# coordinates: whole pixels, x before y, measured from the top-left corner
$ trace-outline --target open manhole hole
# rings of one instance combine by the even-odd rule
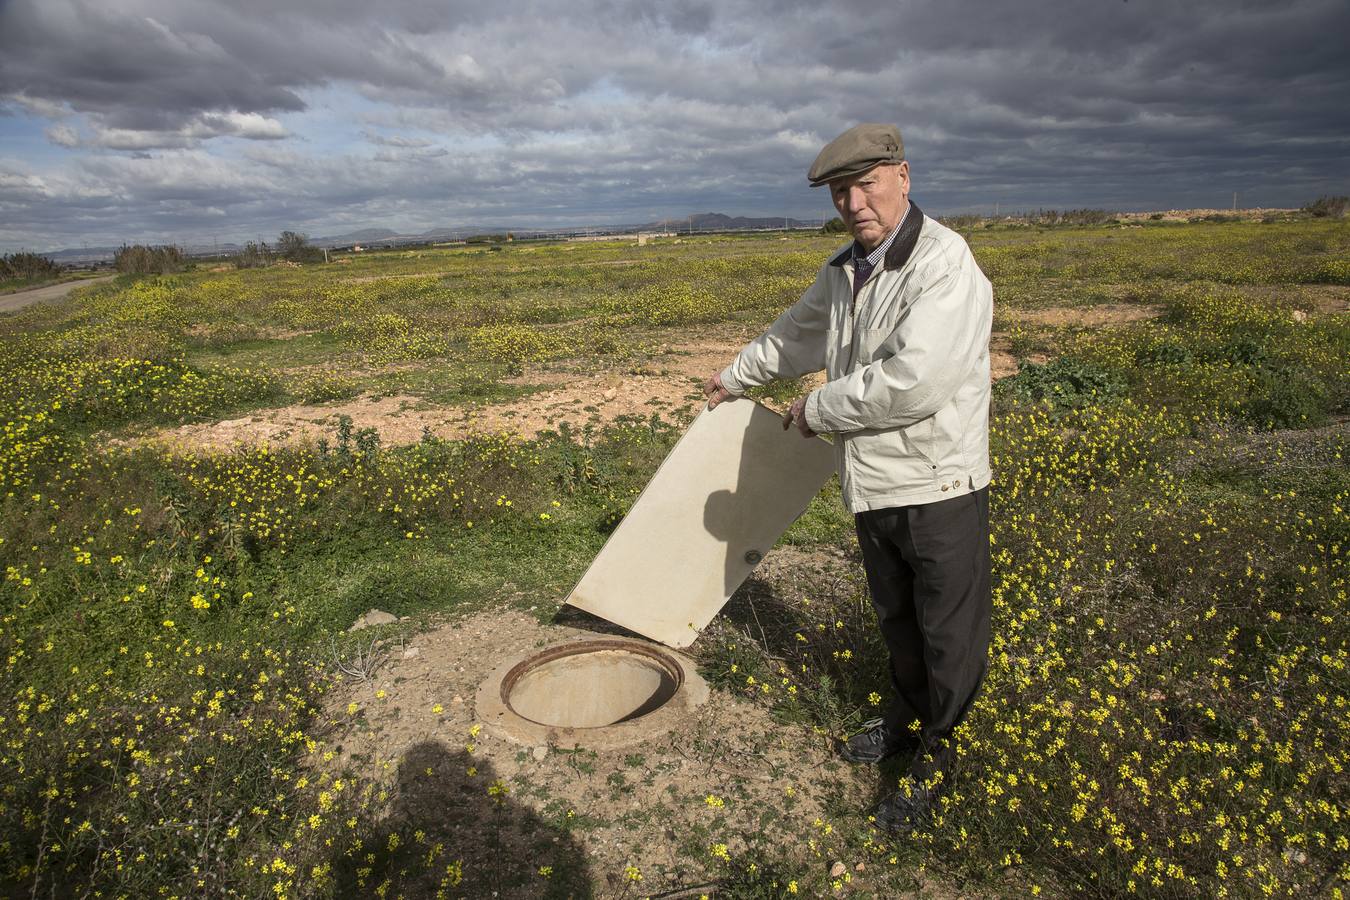
[[[594,748],[618,746],[640,742],[670,730],[707,698],[707,688],[689,660],[674,652],[630,639],[593,639],[568,643],[506,661],[485,679],[477,695],[477,718],[511,739],[528,744],[578,744]]]

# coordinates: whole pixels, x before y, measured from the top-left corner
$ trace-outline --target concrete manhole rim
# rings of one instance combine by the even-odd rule
[[[528,746],[580,746],[592,749],[622,747],[651,740],[690,720],[693,711],[707,701],[710,692],[691,659],[666,647],[629,638],[602,637],[571,639],[516,655],[504,661],[483,679],[476,694],[475,709],[477,719],[492,731],[516,743]],[[671,697],[658,708],[632,719],[602,726],[580,727],[542,724],[522,716],[511,707],[507,694],[521,677],[537,668],[567,657],[608,651],[632,654],[661,669],[676,683]]]

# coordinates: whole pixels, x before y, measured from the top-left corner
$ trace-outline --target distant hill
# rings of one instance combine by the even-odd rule
[[[669,218],[657,222],[544,228],[481,226],[436,227],[420,232],[401,232],[387,228],[366,228],[332,235],[310,238],[308,242],[317,247],[348,247],[356,244],[382,246],[459,240],[476,235],[505,234],[511,230],[519,237],[555,237],[584,234],[629,234],[646,231],[722,231],[819,227],[820,221],[806,222],[788,217],[758,217],[730,216],[720,213],[708,212],[680,218]],[[118,247],[113,245],[83,248],[68,248],[42,253],[55,261],[65,264],[110,260]],[[229,242],[206,244],[179,244],[189,255],[200,256],[213,254],[232,255],[242,249],[239,244]]]
[[[755,229],[793,228],[808,227],[806,223],[787,217],[760,217],[728,216],[724,214],[708,212],[676,219],[666,219],[651,225],[651,229],[660,230],[680,231],[684,230],[705,231]]]
[[[374,243],[399,239],[407,237],[398,232],[388,228],[368,228],[331,236],[311,238],[309,243],[320,246],[340,246],[364,243]]]

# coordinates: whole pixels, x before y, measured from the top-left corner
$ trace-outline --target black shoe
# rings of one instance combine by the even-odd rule
[[[864,731],[850,738],[840,746],[839,755],[847,761],[855,763],[876,763],[914,747],[915,743],[909,734],[896,734],[889,730],[882,719],[873,719],[863,723]]]
[[[910,778],[902,784],[899,791],[883,799],[878,805],[874,814],[875,821],[878,827],[888,832],[909,832],[929,826],[932,820],[933,807],[936,801],[936,794],[933,789]]]

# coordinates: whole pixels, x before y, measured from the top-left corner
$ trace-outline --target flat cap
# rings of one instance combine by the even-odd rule
[[[893,124],[862,123],[849,129],[825,146],[815,160],[807,174],[811,186],[818,186],[834,179],[857,175],[879,164],[902,162],[905,157],[899,129]]]

